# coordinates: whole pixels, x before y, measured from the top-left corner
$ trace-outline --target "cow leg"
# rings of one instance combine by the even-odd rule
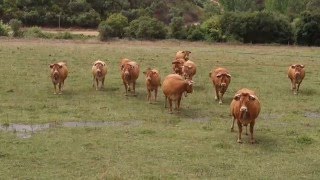
[[[99,90],[99,81],[97,77],[95,80],[96,86],[96,90]]]
[[[238,134],[238,138],[237,142],[240,143],[242,143],[241,137],[242,133],[242,126],[241,122],[237,121],[239,131]]]
[[[221,106],[222,102],[223,93],[219,92],[219,103]]]
[[[148,89],[147,91],[148,91],[147,99],[149,102],[150,104],[151,102],[151,90]]]
[[[219,98],[218,99],[219,95],[219,91],[218,87],[215,87],[215,93],[216,91],[215,98],[216,102]]]
[[[297,91],[296,89],[297,93],[298,93],[301,82],[300,81],[297,85]]]
[[[154,99],[156,103],[157,99],[157,95],[158,89],[156,87],[155,92],[155,99]]]
[[[255,143],[255,140],[253,136],[253,130],[255,123],[255,121],[252,121],[250,124],[250,130],[251,140],[250,141],[252,144]]]
[[[57,93],[56,87],[57,88],[55,83],[53,84],[54,86],[54,94],[58,94]]]
[[[125,96],[129,95],[128,94],[128,84],[127,83],[123,81],[123,82],[125,89]]]
[[[61,82],[59,83],[58,84],[59,92],[57,93],[62,94],[62,89],[63,83]]]
[[[296,83],[294,79],[292,82],[292,90],[294,94],[297,94]]]
[[[168,99],[166,95],[165,98],[165,102],[164,107],[167,108],[167,99]]]
[[[133,92],[133,96],[136,96],[135,90],[135,86],[136,82],[134,81],[132,84],[133,88],[132,86]]]
[[[178,98],[177,103],[177,111],[180,112],[180,106],[181,98],[182,97]]]
[[[169,112],[171,115],[172,111],[172,100],[169,98],[168,97],[169,103]]]
[[[234,132],[234,128],[235,118],[233,118],[233,122],[231,126],[231,132]]]
[[[245,135],[248,135],[247,128],[247,124],[246,127]]]
[[[102,80],[101,88],[105,89],[104,88],[104,85],[105,77],[103,77]]]

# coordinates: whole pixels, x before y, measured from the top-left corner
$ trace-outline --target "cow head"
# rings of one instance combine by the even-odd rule
[[[234,96],[234,100],[239,101],[240,103],[240,111],[241,117],[242,119],[246,119],[248,111],[248,107],[251,102],[256,100],[256,97],[255,96],[248,93],[240,93],[242,94],[237,94]]]
[[[95,63],[94,64],[94,65],[97,69],[97,74],[98,76],[102,76],[102,72],[105,65],[106,64],[101,62],[97,62]]]
[[[172,62],[173,66],[172,68],[173,68],[174,73],[181,75],[182,75],[182,70],[184,62],[184,60],[182,59],[177,59]]]
[[[216,76],[218,80],[218,85],[221,87],[219,88],[226,89],[228,84],[229,84],[231,79],[231,75],[227,73],[218,73]]]
[[[148,81],[152,81],[150,80],[154,78],[153,77],[157,76],[157,72],[152,70],[150,69],[152,68],[148,68],[147,70],[142,73],[145,74],[147,82]]]
[[[50,64],[50,66],[49,66],[51,69],[51,73],[52,79],[53,77],[56,81],[59,77],[59,68],[60,70],[63,66],[59,64],[55,63],[56,64]]]
[[[290,68],[294,69],[294,76],[297,80],[300,79],[301,79],[301,72],[304,67],[304,65],[296,64],[290,66],[292,67]]]
[[[189,51],[183,51],[181,52],[185,55],[184,56],[185,61],[189,60],[189,54],[191,54],[191,52]]]
[[[122,66],[122,72],[124,75],[125,79],[129,80],[131,77],[132,72],[135,67],[132,65],[128,63],[124,64]]]

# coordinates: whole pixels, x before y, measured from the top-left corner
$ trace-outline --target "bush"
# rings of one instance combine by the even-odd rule
[[[79,14],[73,17],[75,25],[83,27],[97,27],[100,21],[101,21],[99,13],[98,14],[95,10],[91,9],[90,11]]]
[[[127,17],[124,16],[120,13],[117,13],[110,15],[106,21],[106,22],[110,27],[111,29],[110,36],[115,37],[123,38],[121,37],[123,37],[125,33],[125,29],[128,25],[128,21]]]
[[[172,17],[171,23],[169,25],[170,32],[170,36],[177,39],[185,39],[187,38],[187,34],[186,29],[184,26],[184,19],[181,17],[174,17],[173,19]]]
[[[23,35],[23,34],[20,28],[21,28],[22,24],[23,23],[19,20],[15,19],[11,19],[9,23],[10,26],[12,31],[13,31],[13,37],[19,37]]]
[[[112,29],[107,23],[106,21],[102,21],[99,25],[98,28],[99,34],[99,38],[101,41],[109,39],[111,37]]]
[[[141,17],[132,21],[127,29],[127,30],[126,34],[130,36],[131,37],[142,39],[163,39],[166,37],[167,31],[164,24],[154,18],[143,16]]]
[[[297,23],[296,24],[296,42],[301,45],[305,45],[312,46],[310,45],[320,46],[320,14],[313,14],[309,12],[304,12],[303,14],[302,12],[302,17],[300,21]]]
[[[9,26],[3,23],[1,19],[0,21],[0,36],[8,36],[9,30],[10,29]]]
[[[213,17],[209,19],[208,19],[203,23],[201,24],[201,28],[205,34],[205,35],[204,39],[211,42],[219,42],[223,41],[222,31],[221,30],[220,19],[217,17]]]
[[[201,26],[195,25],[191,25],[193,26],[189,26],[187,29],[187,39],[193,41],[195,41],[204,40],[205,34],[200,27]]]
[[[51,37],[47,34],[42,32],[41,28],[34,26],[35,27],[28,28],[24,33],[24,37],[31,38],[49,38]]]
[[[226,13],[222,16],[221,21],[221,27],[223,32],[228,36],[234,37],[236,39],[245,43],[278,43],[282,44],[293,43],[293,30],[291,25],[286,18],[279,14],[267,12],[256,12],[252,13]]]

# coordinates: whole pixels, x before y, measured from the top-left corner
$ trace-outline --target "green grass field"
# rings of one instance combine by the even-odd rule
[[[48,128],[20,137],[21,131],[0,131],[0,179],[319,179],[320,175],[320,102],[320,48],[310,47],[213,44],[172,41],[119,41],[100,43],[93,41],[21,40],[0,39],[0,46],[0,121],[3,129],[13,124],[36,125],[50,124]],[[149,67],[159,69],[162,79],[171,72],[171,62],[178,50],[191,50],[191,58],[198,66],[195,82],[194,93],[183,99],[180,113],[169,114],[164,107],[164,96],[160,89],[157,103],[148,104],[143,73],[139,77],[136,91],[137,97],[130,96],[126,97],[119,70],[119,62],[121,58],[129,58],[139,63],[142,71]],[[256,91],[263,106],[254,130],[257,144],[250,144],[248,135],[243,137],[244,144],[237,144],[237,132],[230,132],[231,120],[229,105],[235,92],[244,86]],[[224,104],[220,105],[214,99],[213,88],[208,74],[212,69],[220,66],[229,69],[232,79],[228,90],[224,97]],[[69,75],[65,83],[65,92],[61,95],[54,95],[49,73],[49,64],[65,60],[69,69]],[[106,61],[109,69],[103,91],[96,91],[92,86],[91,66],[93,61],[98,59]],[[290,89],[290,83],[286,73],[288,68],[293,63],[305,64],[306,76],[300,87],[300,94],[294,96]],[[80,123],[101,122],[96,126],[67,127],[71,122]]]

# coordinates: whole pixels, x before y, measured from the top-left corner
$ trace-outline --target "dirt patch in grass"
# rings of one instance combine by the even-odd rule
[[[29,138],[35,133],[53,128],[65,127],[69,128],[84,127],[89,127],[93,128],[98,127],[113,127],[134,126],[138,126],[142,124],[142,121],[131,121],[119,122],[113,121],[109,121],[107,122],[70,122],[56,123],[36,124],[31,124],[33,125],[27,124],[5,124],[0,126],[0,131],[12,132],[16,133],[17,137],[22,138]]]
[[[307,112],[303,115],[306,117],[312,119],[320,119],[320,113],[314,112]]]

